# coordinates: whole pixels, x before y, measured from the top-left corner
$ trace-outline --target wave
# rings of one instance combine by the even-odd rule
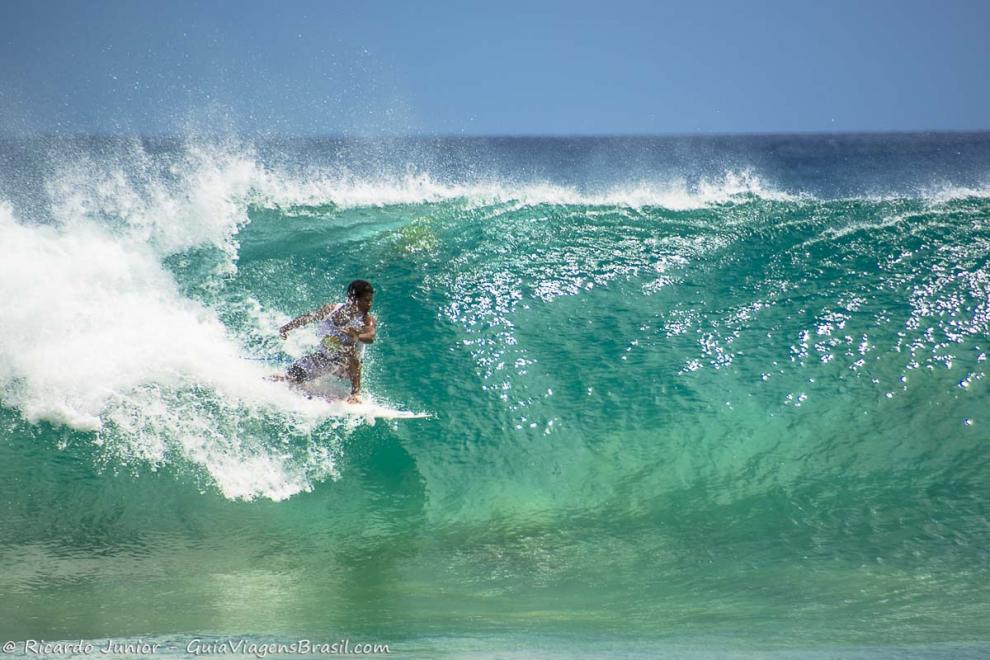
[[[0,476],[7,485],[3,583],[30,612],[57,601],[61,613],[107,603],[89,636],[140,630],[266,630],[274,616],[299,633],[330,628],[360,631],[422,611],[400,634],[409,644],[425,619],[454,631],[476,628],[479,613],[496,628],[519,624],[511,612],[549,612],[550,619],[645,635],[665,619],[699,631],[716,613],[729,632],[752,625],[758,611],[767,631],[796,611],[811,613],[774,638],[834,646],[862,641],[969,639],[983,630],[986,580],[973,579],[975,567],[987,566],[987,337],[990,332],[990,208],[979,186],[936,186],[914,197],[824,199],[755,168],[733,167],[701,177],[639,177],[593,187],[574,178],[479,176],[464,182],[430,168],[379,174],[335,168],[319,153],[293,168],[239,145],[188,144],[163,152],[133,142],[108,155],[94,148],[54,161],[29,194],[12,194],[0,158],[0,314]],[[276,330],[288,317],[334,297],[353,276],[368,276],[379,290],[380,340],[369,352],[366,388],[434,418],[372,426],[331,416],[325,405],[303,399],[264,377],[308,347],[305,331],[280,342]],[[804,633],[825,609],[840,618],[819,636]],[[632,603],[591,617],[587,603]],[[288,605],[242,606],[263,592]],[[52,634],[69,639],[76,617],[47,617],[70,622]],[[888,614],[864,627],[864,611]],[[575,592],[578,574],[593,588]]]
[[[79,152],[54,167],[42,184],[50,215],[42,222],[26,220],[10,202],[0,201],[0,292],[7,304],[0,321],[0,400],[31,424],[44,419],[85,433],[111,455],[156,466],[178,460],[206,473],[226,497],[281,499],[311,488],[319,480],[336,474],[337,449],[348,430],[321,405],[303,399],[265,378],[276,367],[247,357],[271,357],[282,350],[252,339],[273,336],[289,316],[248,296],[236,301],[245,323],[236,329],[225,318],[231,304],[220,296],[192,295],[178,279],[172,261],[200,248],[219,255],[208,261],[207,285],[219,290],[238,271],[243,230],[251,221],[251,208],[355,209],[411,205],[462,204],[469,210],[491,205],[510,207],[467,216],[490,220],[527,206],[583,207],[549,215],[566,224],[567,217],[589,217],[586,206],[625,210],[712,211],[685,236],[656,237],[643,232],[646,247],[625,243],[621,257],[610,242],[555,246],[543,251],[544,264],[523,253],[511,265],[493,242],[491,259],[471,272],[437,274],[453,297],[434,311],[449,321],[487,327],[500,324],[502,269],[508,264],[534,284],[530,299],[545,303],[623,278],[653,273],[641,289],[648,295],[674,288],[684,264],[724,252],[747,232],[726,233],[720,207],[754,205],[750,216],[762,218],[766,201],[791,212],[798,206],[826,203],[809,194],[781,191],[750,169],[728,170],[717,176],[630,182],[596,191],[548,181],[513,182],[494,178],[456,183],[422,172],[373,176],[312,164],[301,169],[267,164],[250,146],[189,144],[163,155],[133,141],[111,156]],[[888,215],[887,221],[857,220],[847,225],[816,227],[816,235],[832,241],[860,231],[876,232],[901,223],[906,214]],[[987,195],[983,188],[942,187],[924,194],[933,204]],[[502,359],[486,336],[474,356],[487,374]],[[437,245],[432,227],[407,232],[410,243]],[[294,356],[306,350],[305,342],[295,335],[284,350]],[[291,222],[290,214],[275,214],[273,222]],[[982,323],[965,327],[970,334],[984,329]],[[303,441],[316,431],[322,443]]]

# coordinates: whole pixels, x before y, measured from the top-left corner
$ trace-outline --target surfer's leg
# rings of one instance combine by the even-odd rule
[[[346,357],[347,360],[346,365],[347,375],[351,382],[352,386],[351,391],[351,395],[347,400],[353,402],[360,402],[359,396],[361,385],[361,374],[362,368],[361,361],[354,352],[350,352]]]
[[[350,348],[346,348],[328,355],[320,355],[321,363],[324,368],[323,373],[328,373],[342,379],[351,380],[351,394],[347,400],[353,403],[360,402],[359,395],[361,384],[361,362],[356,352]]]

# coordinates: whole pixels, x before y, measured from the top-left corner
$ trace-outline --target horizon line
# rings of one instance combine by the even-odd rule
[[[292,139],[367,140],[410,139],[444,140],[465,139],[569,139],[573,140],[590,139],[710,138],[753,137],[838,137],[936,135],[977,135],[990,134],[990,128],[977,129],[806,130],[790,131],[743,131],[643,133],[398,133],[365,134],[327,133],[293,133],[281,135],[265,132],[226,132],[154,133],[74,132],[70,133],[46,132],[27,132],[16,134],[0,134],[0,140],[37,139],[77,139],[98,138],[160,140],[210,139]]]

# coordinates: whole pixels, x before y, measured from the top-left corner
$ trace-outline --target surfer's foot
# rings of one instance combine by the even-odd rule
[[[352,404],[356,404],[361,403],[361,399],[359,395],[357,394],[351,394],[346,400],[347,403]]]

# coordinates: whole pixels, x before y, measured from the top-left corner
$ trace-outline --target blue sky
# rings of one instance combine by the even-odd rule
[[[315,135],[437,134],[449,135],[734,133],[739,132],[957,130],[990,129],[990,3],[982,0],[737,1],[643,2],[624,0],[545,2],[539,0],[487,2],[291,1],[3,1],[0,7],[0,133],[124,133],[177,134],[191,131]]]

